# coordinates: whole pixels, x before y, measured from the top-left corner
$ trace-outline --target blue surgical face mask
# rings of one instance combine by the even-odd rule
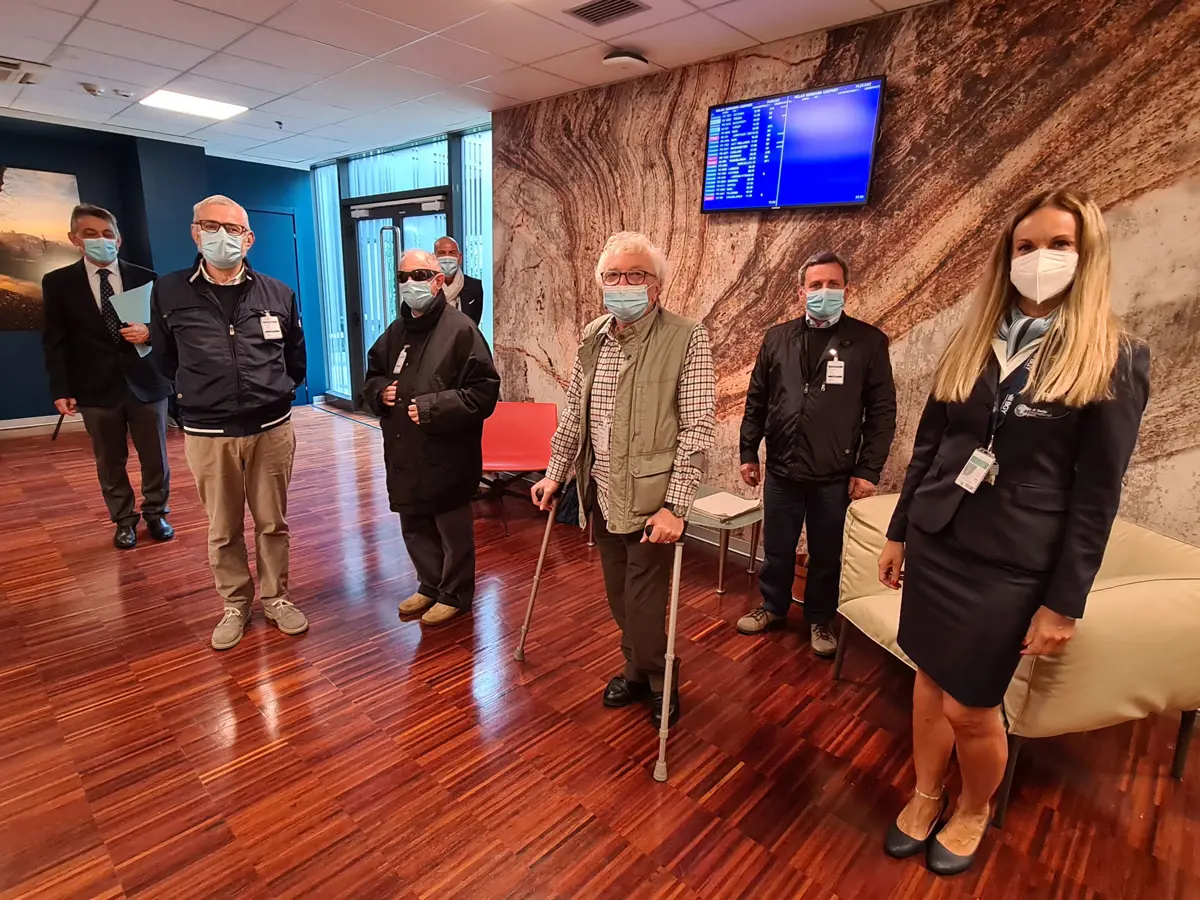
[[[409,281],[398,284],[398,298],[416,314],[423,314],[433,305],[435,298],[430,282]]]
[[[116,239],[104,238],[83,238],[82,242],[84,255],[91,261],[99,266],[107,266],[114,262],[118,255],[118,244]]]
[[[454,279],[460,268],[457,258],[453,257],[437,257],[440,269],[448,279]]]
[[[819,321],[827,321],[841,314],[844,308],[844,289],[825,288],[819,290],[806,292],[806,306],[808,315],[812,318]]]
[[[648,288],[643,286],[627,286],[607,287],[603,289],[605,307],[618,321],[624,324],[629,324],[642,318],[646,313],[649,307]]]
[[[205,260],[218,269],[234,269],[241,263],[244,257],[244,252],[242,246],[242,236],[229,235],[223,227],[216,232],[212,233],[200,231],[200,250]]]

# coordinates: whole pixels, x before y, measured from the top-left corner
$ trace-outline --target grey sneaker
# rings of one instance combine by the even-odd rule
[[[270,601],[264,601],[264,613],[267,620],[275,624],[282,633],[289,635],[299,635],[308,630],[308,622],[304,614],[300,611],[287,599],[281,598]]]
[[[811,626],[811,644],[814,654],[822,658],[833,658],[836,654],[838,643],[831,625],[827,624]]]
[[[785,617],[769,612],[764,606],[760,605],[738,620],[737,629],[739,633],[747,635],[758,635],[774,628],[781,627],[785,621]]]
[[[244,629],[248,623],[247,617],[238,609],[231,607],[226,607],[222,618],[214,630],[211,637],[211,647],[216,650],[225,650],[230,649],[237,645],[242,638]]]

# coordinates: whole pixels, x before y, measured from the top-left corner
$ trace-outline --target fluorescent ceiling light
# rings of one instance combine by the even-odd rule
[[[206,99],[176,92],[160,89],[141,100],[139,104],[181,113],[220,120],[227,119],[246,111],[248,107]]]

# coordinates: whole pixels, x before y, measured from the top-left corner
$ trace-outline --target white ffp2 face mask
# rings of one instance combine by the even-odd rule
[[[1058,295],[1068,288],[1074,279],[1078,262],[1078,254],[1073,251],[1041,249],[1013,258],[1010,267],[1010,280],[1021,295],[1040,304]]]

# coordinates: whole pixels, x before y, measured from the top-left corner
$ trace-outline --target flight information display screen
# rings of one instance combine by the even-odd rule
[[[710,111],[702,212],[713,212],[779,208],[866,204],[868,199],[885,82],[880,78],[712,107]]]

